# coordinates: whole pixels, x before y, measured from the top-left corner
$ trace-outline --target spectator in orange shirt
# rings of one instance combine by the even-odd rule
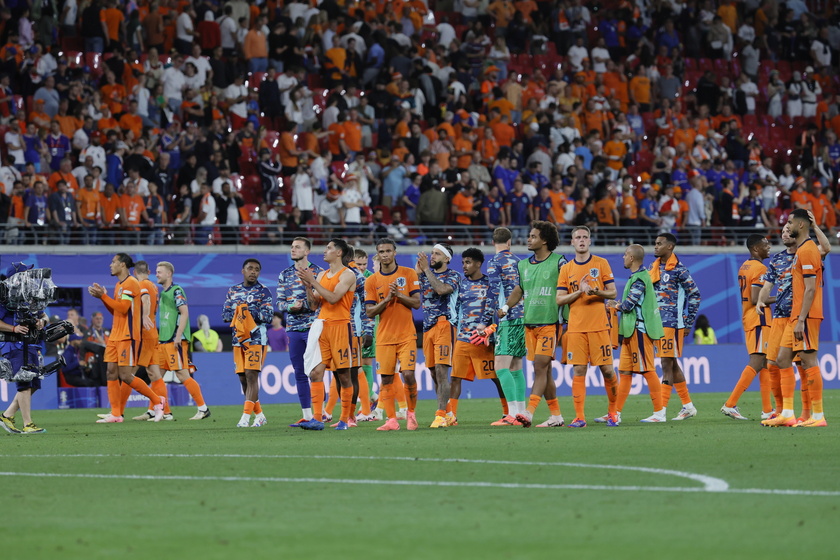
[[[496,26],[495,30],[496,36],[504,37],[506,35],[508,26],[516,11],[516,9],[510,0],[495,0],[487,6],[487,14],[494,17]]]
[[[49,178],[48,182],[51,192],[56,192],[58,183],[60,181],[65,181],[69,192],[74,195],[78,192],[79,188],[78,183],[75,177],[72,173],[72,161],[69,157],[65,157],[60,163],[59,170],[52,173]]]
[[[111,183],[106,183],[104,191],[100,195],[100,204],[102,225],[99,234],[99,240],[102,245],[112,245],[114,242],[114,233],[119,226],[119,221],[123,212],[121,209],[122,205],[121,197],[115,193],[114,187]]]
[[[344,140],[347,147],[347,157],[346,161],[351,162],[355,160],[355,155],[362,151],[362,129],[361,124],[358,119],[358,111],[354,108],[349,108],[347,118],[343,123],[344,133]]]
[[[249,71],[253,73],[258,72],[265,72],[268,67],[268,40],[262,29],[267,20],[264,16],[260,16],[257,20],[253,28],[247,33],[243,42],[243,53],[246,60],[248,61]]]
[[[814,181],[812,185],[812,191],[810,196],[811,200],[812,211],[814,215],[816,225],[821,228],[825,227],[828,220],[829,211],[833,213],[833,209],[831,203],[826,195],[823,191],[823,184],[819,181]]]
[[[112,130],[119,130],[119,123],[112,115],[108,105],[103,104],[100,109],[102,116],[97,123],[97,130],[103,133]]]
[[[138,113],[138,104],[137,100],[131,100],[129,104],[129,110],[120,119],[119,124],[126,138],[130,140],[137,140],[142,137],[143,123],[142,118]]]
[[[124,104],[127,94],[124,86],[116,82],[116,75],[108,69],[105,73],[106,84],[102,86],[101,91],[103,102],[107,104],[112,114],[116,115],[121,114],[124,110]]]
[[[515,130],[509,123],[509,116],[502,114],[497,122],[491,123],[490,127],[493,131],[494,138],[500,147],[511,147],[516,135]]]
[[[124,231],[123,243],[127,244],[138,244],[140,239],[140,224],[147,224],[150,222],[143,199],[137,192],[137,186],[133,183],[129,183],[126,187],[126,192],[121,198],[121,207],[123,211],[121,215],[121,220]]]
[[[474,145],[475,135],[472,128],[467,125],[462,125],[461,130],[461,137],[456,139],[454,143],[455,151],[453,152],[458,158],[458,167],[462,169],[467,169],[472,164],[473,158]]]
[[[499,146],[490,127],[484,127],[482,138],[478,141],[477,148],[481,155],[482,161],[485,165],[492,166],[499,152]]]
[[[100,193],[94,189],[93,179],[93,175],[86,175],[84,181],[84,188],[81,189],[76,196],[78,216],[81,222],[83,234],[83,244],[88,245],[96,245],[99,228],[102,222],[101,217],[102,212],[101,207],[101,200]]]
[[[106,1],[106,8],[100,12],[100,18],[105,36],[106,46],[106,50],[110,51],[120,43],[120,36],[126,37],[125,18],[123,11],[117,8],[117,2],[113,0]]]
[[[790,194],[791,205],[793,209],[801,208],[807,210],[813,210],[811,203],[811,196],[806,192],[805,187],[806,183],[804,177],[796,177],[794,184],[794,189]]]
[[[604,147],[604,153],[608,156],[607,166],[611,171],[612,179],[617,180],[619,173],[624,167],[624,159],[627,154],[627,147],[624,141],[620,140],[620,133],[617,131],[613,133],[612,138],[608,141]]]
[[[76,131],[80,129],[84,124],[82,120],[76,116],[68,114],[69,103],[69,99],[61,99],[59,106],[59,111],[54,118],[54,120],[58,121],[62,134],[72,139]]]
[[[474,197],[476,189],[473,181],[453,196],[450,211],[456,222],[460,226],[471,226],[475,217],[478,216],[478,212],[475,208],[475,201]],[[468,227],[459,228],[455,233],[457,237],[466,240],[470,237]]]
[[[629,89],[630,98],[632,102],[638,105],[640,113],[647,113],[651,111],[651,82],[647,75],[647,69],[644,65],[640,65],[635,76],[630,80]]]

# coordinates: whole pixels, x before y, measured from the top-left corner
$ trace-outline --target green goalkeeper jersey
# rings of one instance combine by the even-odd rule
[[[556,302],[557,285],[559,270],[566,262],[565,257],[552,252],[544,261],[536,261],[533,255],[528,259],[519,260],[518,264],[520,279],[520,286],[523,291],[524,311],[524,324],[528,326],[551,325],[559,322],[559,307]]]
[[[169,342],[173,341],[178,326],[179,316],[179,307],[187,305],[187,299],[184,290],[178,285],[173,284],[167,289],[160,291],[159,296],[159,340],[162,342]],[[187,341],[191,340],[191,333],[188,319],[183,335],[182,339]]]

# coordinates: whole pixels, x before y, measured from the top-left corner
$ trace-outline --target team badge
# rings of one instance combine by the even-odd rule
[[[567,361],[571,361],[573,357],[573,353],[570,351],[568,352],[567,353]]]
[[[406,286],[406,279],[403,277],[398,277],[396,282],[398,287],[401,288],[407,287]]]
[[[670,275],[666,272],[667,273],[663,273],[661,277],[661,281],[666,283],[669,281],[670,277]]]
[[[598,268],[591,268],[589,271],[590,276],[594,279],[598,278],[600,272]]]

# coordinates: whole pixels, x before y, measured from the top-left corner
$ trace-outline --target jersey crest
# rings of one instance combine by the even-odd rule
[[[589,273],[590,276],[594,279],[598,278],[599,276],[599,268],[590,268]]]

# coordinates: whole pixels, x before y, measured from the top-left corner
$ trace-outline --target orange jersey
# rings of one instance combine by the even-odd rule
[[[601,290],[614,285],[614,277],[608,262],[601,257],[592,255],[584,263],[573,259],[561,267],[557,285],[559,293],[563,294],[576,292],[579,288],[581,281],[586,278],[591,288]],[[569,318],[567,332],[594,332],[606,330],[612,326],[604,298],[583,294],[579,298],[569,305]]]
[[[792,281],[792,306],[791,319],[797,319],[802,316],[802,306],[805,289],[805,278],[815,278],[815,293],[807,317],[813,319],[823,319],[822,291],[823,281],[823,264],[817,245],[812,239],[808,239],[798,247],[791,267]]]
[[[393,298],[381,314],[376,340],[377,345],[393,345],[416,339],[416,331],[414,326],[412,310]],[[365,305],[375,305],[384,300],[390,289],[391,283],[396,283],[399,293],[405,296],[411,296],[420,292],[420,284],[416,272],[411,268],[398,266],[395,271],[389,274],[383,274],[381,270],[367,278],[365,284],[366,298]]]
[[[755,259],[749,259],[742,264],[739,270],[738,277],[741,294],[742,310],[742,322],[745,332],[750,331],[758,326],[766,326],[771,324],[771,316],[769,307],[764,307],[764,314],[760,316],[755,312],[755,304],[751,303],[751,295],[753,286],[762,287],[763,285],[762,275],[767,271],[767,268],[762,262]]]
[[[95,220],[100,217],[100,193],[95,190],[86,188],[80,190],[76,196],[80,218],[84,220]]]
[[[142,302],[142,296],[148,295],[150,299],[150,304],[148,317],[154,325],[158,303],[158,290],[154,283],[147,279],[146,279],[139,282],[141,299]],[[159,336],[157,327],[154,326],[150,329],[142,328],[142,339],[149,340],[158,341]]]
[[[349,289],[341,298],[338,302],[332,304],[322,299],[318,318],[323,319],[326,325],[338,325],[345,324],[349,325],[351,317],[351,307],[355,293],[354,289]],[[330,277],[330,269],[325,270],[318,282],[325,288],[334,292],[340,281],[340,277],[345,270],[350,270],[346,267],[342,267],[334,276]]]
[[[129,276],[115,285],[113,299],[118,303],[126,300],[130,302],[128,309],[124,312],[116,309],[112,310],[114,318],[110,336],[110,340],[117,341],[131,340],[138,341],[141,337],[141,303],[140,299],[141,289],[139,283],[136,278]]]
[[[636,219],[638,215],[637,204],[635,198],[631,195],[629,196],[623,196],[622,199],[620,214],[620,217],[626,219]]]
[[[552,204],[552,210],[557,223],[566,223],[564,218],[566,210],[566,204],[568,200],[564,192],[560,191],[560,192],[553,190],[549,192],[549,198]]]
[[[615,200],[608,196],[595,202],[594,209],[598,222],[602,224],[612,225],[616,225],[613,212],[616,208]]]

